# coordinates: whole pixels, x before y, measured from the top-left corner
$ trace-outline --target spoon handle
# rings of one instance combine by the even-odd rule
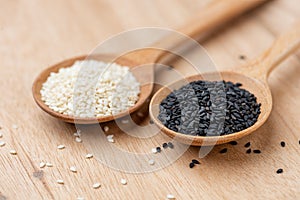
[[[248,11],[270,0],[250,0],[246,1],[236,0],[215,0],[210,3],[202,10],[191,19],[182,27],[176,30],[174,30],[182,34],[181,37],[179,33],[169,35],[163,38],[151,46],[155,48],[171,51],[177,48],[181,48],[182,45],[189,40],[188,37],[192,38],[196,40],[202,39],[209,35],[218,28],[231,20]],[[139,56],[144,58],[146,60],[155,61],[159,60],[168,54],[164,51],[159,51],[150,53],[145,50],[144,56]]]
[[[265,51],[262,55],[255,60],[249,64],[249,66],[245,68],[244,72],[253,76],[257,78],[259,78],[265,81],[266,81],[271,71],[283,61],[290,55],[296,51],[300,46],[300,22],[297,22],[287,31],[276,39],[269,49]]]
[[[254,8],[263,3],[267,2],[269,0],[252,0],[248,1],[232,0],[215,0],[210,3],[202,10],[191,19],[182,27],[176,30],[177,31],[197,40],[203,33],[210,35],[209,34],[213,31],[223,25],[224,25],[231,20],[236,18],[240,15]]]

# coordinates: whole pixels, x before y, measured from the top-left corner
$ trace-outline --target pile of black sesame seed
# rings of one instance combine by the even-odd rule
[[[159,120],[168,128],[174,131],[186,134],[198,136],[216,136],[229,134],[243,130],[255,124],[259,116],[261,104],[258,104],[255,96],[248,91],[241,88],[242,84],[222,81],[199,81],[192,82],[169,94],[160,104]]]

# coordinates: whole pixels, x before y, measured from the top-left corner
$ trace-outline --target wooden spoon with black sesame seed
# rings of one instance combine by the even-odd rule
[[[216,72],[200,74],[188,77],[184,80],[180,80],[167,86],[161,88],[153,97],[150,103],[149,112],[152,119],[162,132],[175,139],[183,143],[190,144],[196,146],[206,146],[225,143],[241,138],[253,132],[265,123],[271,113],[272,107],[272,97],[267,80],[270,72],[284,60],[299,48],[300,44],[300,23],[298,23],[285,33],[278,38],[268,50],[263,53],[260,57],[246,65],[247,66],[238,67],[236,71],[230,71]],[[194,136],[173,131],[164,126],[162,122],[158,119],[160,103],[173,91],[182,87],[182,86],[194,81],[201,80],[220,80],[219,77],[226,81],[230,81],[236,83],[242,83],[242,87],[252,93],[257,97],[257,102],[261,104],[261,112],[256,122],[251,126],[243,130],[226,135],[214,136]]]
[[[33,84],[32,90],[34,99],[40,108],[49,114],[59,119],[69,123],[86,124],[92,124],[94,123],[110,121],[129,114],[139,109],[146,101],[150,97],[152,93],[154,78],[153,66],[140,67],[146,64],[153,63],[157,63],[166,53],[164,50],[142,49],[127,54],[120,57],[107,55],[93,55],[77,57],[69,59],[54,65],[44,70],[36,79]],[[41,94],[40,92],[43,84],[52,72],[58,72],[59,69],[69,67],[79,60],[85,60],[87,59],[92,59],[107,62],[115,62],[120,65],[129,67],[136,78],[141,84],[139,98],[135,105],[128,109],[115,115],[91,118],[74,117],[56,112],[48,107],[41,98]],[[177,30],[177,31],[195,39],[209,33],[218,27],[235,18],[245,12],[267,1],[268,0],[254,1],[226,0],[216,0],[200,11],[198,15],[194,18],[182,28]],[[159,47],[163,49],[169,49],[180,45],[186,41],[177,35],[166,37],[156,44],[159,44]]]

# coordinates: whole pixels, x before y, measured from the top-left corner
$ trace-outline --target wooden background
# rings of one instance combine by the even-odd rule
[[[202,9],[208,1],[157,0],[153,1],[141,0],[114,1],[97,0],[75,1],[47,0],[43,1],[33,0],[0,0],[0,109],[0,124],[3,135],[0,141],[5,141],[6,145],[0,148],[0,200],[9,199],[75,199],[80,196],[89,199],[166,199],[166,194],[172,194],[178,199],[300,199],[300,171],[299,167],[300,113],[300,50],[279,66],[271,75],[269,80],[274,102],[272,114],[266,124],[253,134],[238,141],[238,146],[224,145],[216,146],[208,156],[200,160],[202,164],[192,169],[188,167],[189,162],[198,156],[199,148],[191,146],[175,163],[155,172],[140,174],[124,173],[103,165],[95,159],[85,160],[85,153],[94,153],[87,151],[85,143],[75,143],[73,134],[75,127],[52,118],[39,109],[34,102],[31,93],[31,86],[34,79],[42,69],[67,58],[88,53],[107,37],[128,29],[144,26],[176,27]],[[219,69],[230,69],[256,57],[271,44],[274,39],[300,17],[300,2],[292,0],[275,0],[239,18],[202,43]],[[154,139],[150,141],[152,145],[144,146],[137,139],[117,130],[112,123],[108,123],[119,147],[131,151],[149,151],[155,146],[166,140],[161,134]],[[246,154],[244,144],[250,140],[252,144],[252,149],[260,149],[262,154]],[[39,164],[42,160],[50,162],[55,166],[48,168],[40,169]],[[97,181],[103,185],[97,191],[91,187]],[[69,166],[77,166],[78,173],[70,173]],[[129,183],[125,186],[120,184],[120,178],[126,178]],[[56,146],[63,143],[67,148],[59,151]],[[220,149],[228,147],[227,154],[219,154]],[[66,184],[60,185],[56,183],[56,179],[63,179]],[[277,168],[283,168],[284,174],[276,174]],[[14,148],[18,154],[13,156],[8,152]],[[286,142],[285,149],[280,146],[281,140]],[[239,59],[239,55],[246,55],[246,60]],[[185,67],[174,65],[184,72]],[[148,124],[149,119],[145,118],[142,123]],[[13,128],[13,124],[18,125],[18,129]]]

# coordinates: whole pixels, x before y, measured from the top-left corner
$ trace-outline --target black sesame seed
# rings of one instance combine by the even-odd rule
[[[262,151],[255,149],[257,150],[253,150],[253,153],[260,154],[261,152]]]
[[[189,165],[190,168],[193,168],[195,165],[192,161]]]
[[[222,154],[227,152],[227,148],[225,148],[221,150],[220,153]]]
[[[232,145],[236,145],[239,144],[235,141],[230,141],[229,143]]]
[[[200,164],[200,162],[198,160],[194,159],[193,158],[192,163],[196,164]]]
[[[243,85],[241,83],[237,83],[235,84],[237,87],[241,87]]]
[[[251,143],[249,142],[248,142],[243,146],[247,148],[250,147]]]
[[[239,59],[243,60],[247,58],[246,57],[245,55],[241,55],[240,54]]]
[[[283,141],[281,141],[280,145],[283,147],[285,147],[285,142]]]
[[[167,143],[169,144],[167,144],[169,148],[173,149],[174,147],[173,143],[169,142]]]
[[[163,143],[162,147],[163,145],[163,149],[164,147],[165,149],[169,146],[168,145],[167,143]]]
[[[277,170],[276,173],[279,174],[283,173],[283,168],[282,170],[281,168]]]
[[[252,153],[251,152],[251,148],[249,149],[247,149],[246,152],[248,154]]]
[[[156,150],[159,154],[161,151],[161,147],[156,147]]]
[[[150,120],[149,122],[150,124],[154,124],[153,120]]]

